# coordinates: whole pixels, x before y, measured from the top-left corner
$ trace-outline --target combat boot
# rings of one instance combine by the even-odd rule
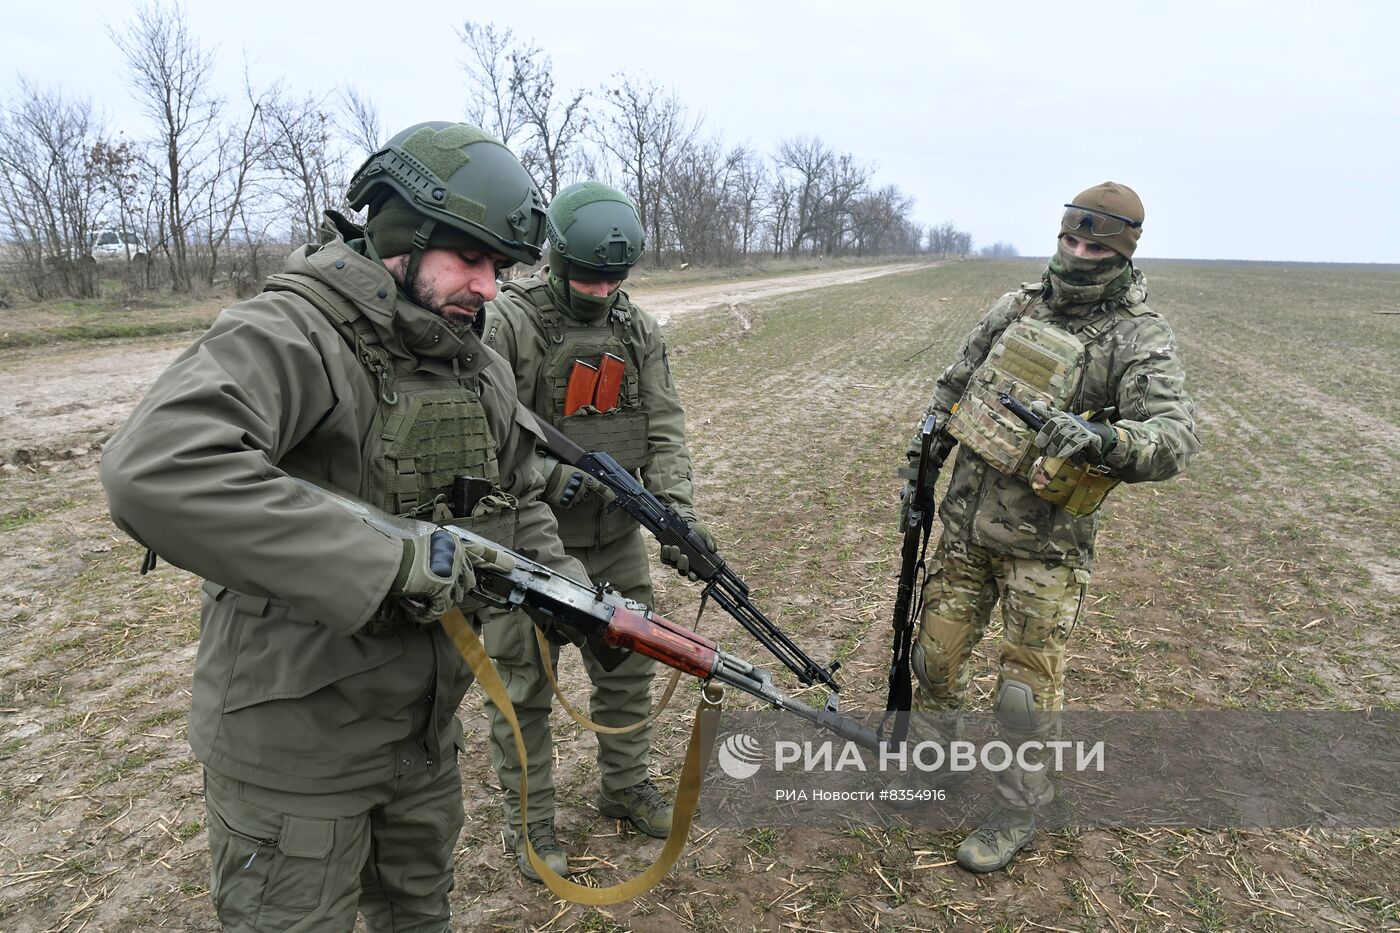
[[[1035,831],[1034,811],[997,808],[982,824],[960,844],[956,852],[956,860],[963,867],[972,872],[983,873],[1000,870],[1010,862],[1016,853],[1033,839]]]
[[[599,794],[598,809],[604,816],[629,820],[636,829],[647,835],[658,838],[666,838],[671,830],[673,815],[673,804],[649,777],[641,782],[616,792],[611,796],[604,792]]]
[[[529,841],[539,858],[555,873],[565,877],[568,873],[567,854],[556,838],[553,820],[531,822],[527,828]],[[510,830],[510,839],[517,857],[517,865],[522,875],[530,881],[541,882],[541,877],[530,862],[524,842],[519,836],[518,826]]]

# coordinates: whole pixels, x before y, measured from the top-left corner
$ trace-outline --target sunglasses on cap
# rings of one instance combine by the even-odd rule
[[[1123,216],[1072,204],[1065,204],[1066,209],[1063,219],[1063,226],[1073,233],[1081,233],[1087,230],[1092,236],[1103,237],[1113,236],[1122,233],[1127,226],[1138,230],[1143,223]]]

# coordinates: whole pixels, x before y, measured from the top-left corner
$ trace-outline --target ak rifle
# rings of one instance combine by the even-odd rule
[[[689,570],[705,583],[702,599],[712,599],[742,626],[767,650],[793,672],[804,685],[823,684],[832,691],[826,705],[829,712],[839,709],[839,685],[833,676],[841,663],[834,660],[824,666],[819,665],[753,603],[746,583],[717,553],[711,551],[676,512],[649,492],[633,474],[621,467],[611,455],[603,451],[587,452],[538,415],[535,419],[546,439],[545,448],[553,455],[602,483],[615,498],[608,508],[623,508],[665,547],[674,547],[689,561]]]
[[[394,516],[358,499],[296,479],[311,495],[326,498],[381,532],[395,538],[416,538],[425,531],[445,531],[475,550],[483,548],[504,558],[474,566],[477,582],[471,595],[504,609],[522,608],[544,630],[551,619],[611,648],[639,653],[704,681],[731,686],[870,750],[879,749],[877,735],[859,722],[840,715],[834,708],[816,709],[794,699],[773,684],[770,673],[720,648],[716,643],[603,586],[589,586],[508,549],[458,525],[438,525]]]
[[[893,716],[888,739],[893,747],[902,744],[907,734],[912,701],[911,655],[914,632],[921,610],[927,545],[931,530],[934,510],[934,495],[938,466],[932,462],[934,442],[939,433],[936,415],[929,413],[919,433],[919,457],[914,470],[911,500],[907,504],[907,517],[902,529],[901,563],[892,622],[893,634],[892,658],[888,676],[888,690],[886,712],[880,728],[882,733]]]

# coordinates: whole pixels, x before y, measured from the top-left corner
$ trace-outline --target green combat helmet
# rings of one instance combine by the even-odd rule
[[[548,236],[550,241],[549,271],[565,280],[592,281],[625,279],[631,266],[640,258],[645,245],[645,236],[637,210],[630,199],[621,191],[599,182],[586,181],[566,187],[550,202],[547,213]]]
[[[503,144],[479,128],[468,124],[435,121],[416,124],[396,134],[355,172],[346,195],[353,210],[370,205],[371,220],[387,204],[390,209],[408,207],[421,221],[411,239],[412,252],[406,277],[412,281],[423,252],[435,238],[441,243],[445,225],[458,240],[463,234],[490,250],[519,262],[534,263],[540,259],[544,228],[543,198],[525,168]],[[394,194],[403,201],[396,206]]]

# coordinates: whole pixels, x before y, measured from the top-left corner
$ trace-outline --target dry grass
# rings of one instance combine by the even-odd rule
[[[1068,701],[1079,708],[1394,708],[1400,693],[1400,467],[1400,316],[1379,315],[1400,283],[1396,269],[1147,263],[1153,303],[1175,324],[1200,410],[1205,452],[1178,482],[1117,492],[1103,534],[1092,609],[1071,647]],[[9,765],[0,783],[0,927],[8,931],[211,929],[198,773],[183,740],[197,621],[194,580],[167,567],[137,578],[138,549],[106,524],[90,457],[10,468],[0,478],[0,744]],[[563,906],[519,880],[500,843],[500,819],[476,695],[462,709],[472,744],[462,761],[469,817],[458,854],[457,928],[573,930],[660,929],[1283,930],[1400,928],[1400,835],[1386,832],[1067,831],[1042,834],[1007,873],[977,878],[950,866],[957,835],[888,829],[698,832],[677,870],[651,895],[608,911]],[[843,656],[849,706],[880,707],[895,556],[893,468],[938,370],[994,295],[1038,271],[1026,262],[960,264],[681,318],[667,329],[690,420],[702,511],[764,609],[816,657]],[[600,884],[640,871],[661,846],[594,814],[594,741],[555,717],[561,830],[576,868]],[[695,688],[686,685],[656,733],[656,773],[664,784],[682,755]],[[693,614],[695,589],[658,574],[660,608],[681,619]],[[733,650],[754,654],[736,627],[712,609],[702,625]],[[994,645],[983,645],[974,690],[986,703]],[[565,676],[575,697],[584,692],[575,662]]]

